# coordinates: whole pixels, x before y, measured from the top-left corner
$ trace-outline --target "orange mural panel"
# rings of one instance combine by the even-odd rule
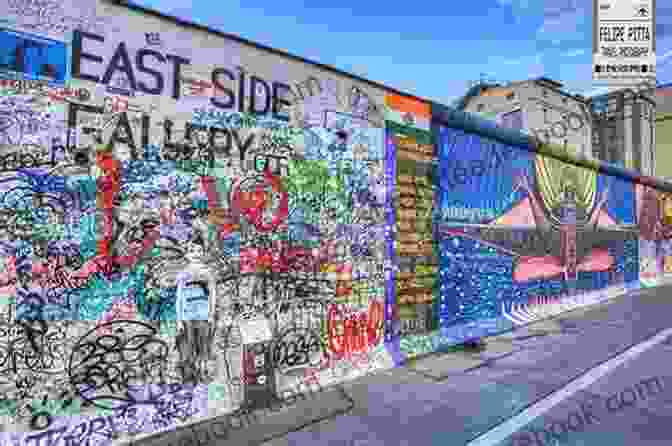
[[[431,119],[431,108],[429,104],[415,99],[394,94],[387,94],[385,99],[386,105],[400,112],[408,112],[420,117]]]

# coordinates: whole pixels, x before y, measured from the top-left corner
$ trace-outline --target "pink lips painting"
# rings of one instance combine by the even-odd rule
[[[567,266],[562,264],[560,257],[554,256],[522,256],[518,261],[517,265],[513,273],[513,280],[516,282],[524,282],[542,279],[548,279],[567,274]],[[577,264],[576,271],[593,272],[609,271],[615,264],[615,259],[606,248],[595,248]]]

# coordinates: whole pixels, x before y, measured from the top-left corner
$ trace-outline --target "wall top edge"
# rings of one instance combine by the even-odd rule
[[[114,5],[126,8],[165,20],[184,27],[192,28],[219,36],[254,48],[309,65],[358,81],[383,90],[387,93],[392,93],[409,98],[431,104],[431,100],[402,91],[388,86],[384,84],[340,69],[333,66],[324,64],[275,48],[247,39],[237,35],[218,30],[209,26],[187,20],[126,0],[102,0]]]
[[[584,168],[592,169],[604,174],[620,177],[627,180],[655,188],[663,191],[672,193],[672,183],[655,177],[641,175],[633,171],[595,159],[578,156],[579,154],[568,151],[560,145],[545,144],[532,136],[516,130],[498,127],[494,122],[482,117],[437,103],[432,103],[432,119],[434,127],[441,125],[475,133],[481,136],[493,139],[501,143],[555,158]]]

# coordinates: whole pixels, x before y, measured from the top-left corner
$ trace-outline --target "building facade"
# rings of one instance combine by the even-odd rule
[[[648,175],[654,174],[655,159],[653,145],[655,138],[655,102],[625,89],[592,98],[571,94],[563,90],[563,84],[544,77],[504,85],[483,83],[470,89],[458,106],[462,110],[478,114],[494,121],[501,126],[517,129],[536,137],[543,142],[563,146],[578,155],[588,158],[595,158]]]
[[[655,146],[655,175],[668,180],[672,180],[672,84],[668,84],[657,87],[656,96],[656,108],[655,129],[656,133]]]
[[[544,77],[517,82],[511,82],[506,85],[490,84],[481,84],[472,88],[458,106],[462,110],[478,114],[497,122],[500,126],[517,129],[537,137],[542,141],[567,146],[586,156],[591,153],[591,129],[588,105],[585,98],[569,94],[562,89],[563,84]]]
[[[655,155],[654,150],[656,105],[655,100],[627,89],[623,89],[606,94],[590,98],[589,102],[592,116],[592,151],[595,158],[648,175],[653,175],[655,171]]]

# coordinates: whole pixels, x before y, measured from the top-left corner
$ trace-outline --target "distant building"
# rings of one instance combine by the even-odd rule
[[[653,143],[655,136],[655,102],[644,97],[630,94],[625,91],[618,91],[592,98],[571,94],[562,89],[563,84],[545,77],[503,84],[481,82],[471,88],[457,104],[458,109],[477,114],[497,122],[499,126],[519,129],[523,132],[537,137],[542,141],[564,146],[588,158],[595,158],[646,174],[653,175],[655,166]]]
[[[602,95],[590,98],[589,102],[593,118],[592,128],[593,140],[593,156],[604,161],[647,175],[655,175],[655,131],[656,101],[648,96],[639,94],[627,89],[621,89]]]
[[[672,181],[672,84],[666,84],[658,87],[656,91],[656,123],[655,130],[656,134],[655,145],[655,176],[663,178]]]
[[[591,134],[590,117],[584,118],[589,112],[588,102],[583,96],[573,95],[562,90],[562,83],[543,77],[533,79],[508,83],[504,85],[493,83],[480,83],[471,88],[457,104],[458,109],[477,114],[497,122],[500,126],[517,129],[551,143],[567,146],[587,156],[591,156]]]

